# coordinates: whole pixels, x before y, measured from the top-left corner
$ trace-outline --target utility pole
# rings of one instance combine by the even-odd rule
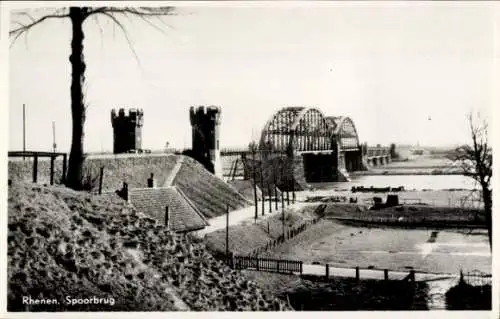
[[[53,141],[53,151],[55,154],[57,146],[56,143],[56,134],[55,123],[53,120],[52,125]]]
[[[255,155],[255,151],[256,150],[252,149],[252,163],[253,181],[254,193],[255,211],[255,223],[258,217],[258,206],[257,199],[256,180],[256,172]]]
[[[262,157],[261,155],[260,168],[260,178],[261,184],[262,202],[262,216],[264,216],[265,206],[265,202],[264,189],[265,189],[264,185],[263,174],[262,161]]]
[[[282,195],[281,199],[282,197],[282,227],[283,235],[283,239],[285,239],[285,213],[284,202],[284,198]]]
[[[276,175],[274,175],[274,184],[275,200],[275,209],[278,210],[278,193],[277,182]],[[273,174],[275,174],[274,171]]]
[[[229,205],[227,205],[226,212],[226,259],[229,255]]]
[[[26,121],[25,108],[25,104],[23,104],[23,153],[25,152],[26,152],[26,127],[25,123]],[[24,153],[23,156],[23,160],[25,160],[25,158]]]

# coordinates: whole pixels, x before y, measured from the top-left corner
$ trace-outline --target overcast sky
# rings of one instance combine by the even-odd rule
[[[277,109],[293,105],[317,107],[326,115],[347,115],[353,118],[361,140],[370,144],[417,143],[424,145],[442,145],[468,142],[466,112],[479,109],[487,116],[493,100],[494,25],[493,12],[488,5],[464,5],[459,3],[417,4],[390,3],[386,6],[365,4],[355,6],[348,3],[331,6],[275,6],[245,7],[228,4],[224,7],[179,7],[178,15],[166,18],[165,35],[138,19],[124,22],[140,62],[138,63],[121,32],[105,16],[85,23],[86,95],[88,107],[85,145],[86,151],[112,150],[112,131],[110,112],[112,108],[142,108],[144,112],[143,148],[161,149],[168,140],[172,147],[191,147],[191,133],[188,110],[191,105],[217,105],[222,107],[221,147],[244,146],[252,139],[257,139],[264,124]],[[50,20],[33,29],[26,40],[22,36],[10,49],[9,149],[22,150],[22,104],[27,104],[27,149],[51,150],[53,120],[56,124],[58,151],[69,151],[71,137],[70,102],[70,65],[69,61],[71,26],[70,21]]]

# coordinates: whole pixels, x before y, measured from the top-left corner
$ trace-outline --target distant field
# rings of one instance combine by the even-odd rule
[[[350,226],[331,220],[324,220],[309,229],[271,251],[266,255],[284,258],[302,260],[307,263],[318,262],[322,264],[328,263],[340,267],[383,268],[406,271],[409,266],[419,271],[457,274],[460,269],[469,270],[478,269],[482,271],[491,273],[491,259],[487,237],[484,231],[477,231],[468,235],[459,232],[443,231],[436,232],[435,243],[427,242],[432,240],[432,230],[393,229],[378,227],[362,227]]]
[[[449,159],[442,157],[438,157],[420,156],[418,157],[414,157],[410,158],[406,161],[395,161],[383,166],[385,168],[412,168],[421,167],[425,168],[425,167],[429,168],[438,167],[446,167],[453,166],[453,162]]]

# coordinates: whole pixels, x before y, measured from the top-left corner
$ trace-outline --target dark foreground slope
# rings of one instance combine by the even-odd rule
[[[212,257],[203,244],[192,239],[188,236],[175,235],[167,231],[153,219],[139,213],[119,199],[99,198],[58,187],[44,187],[28,184],[15,183],[9,188],[8,205],[8,311],[79,311],[83,310],[120,311],[159,311],[187,309],[202,311],[207,310],[271,310],[290,309],[281,301],[261,291],[254,283],[247,281],[240,272],[236,272]],[[112,297],[116,300],[115,306],[88,304],[70,306],[64,303],[66,296],[82,298],[103,298]],[[34,299],[55,298],[59,303],[55,305],[27,306],[22,303],[23,296],[30,296]]]

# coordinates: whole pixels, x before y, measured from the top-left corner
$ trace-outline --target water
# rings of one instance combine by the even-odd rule
[[[374,175],[370,176],[353,176],[350,182],[316,183],[311,183],[311,185],[317,189],[325,190],[328,189],[351,189],[352,186],[379,187],[395,187],[404,186],[407,191],[413,189],[417,190],[430,189],[434,190],[453,189],[477,189],[478,187],[474,179],[473,178],[461,175]]]

